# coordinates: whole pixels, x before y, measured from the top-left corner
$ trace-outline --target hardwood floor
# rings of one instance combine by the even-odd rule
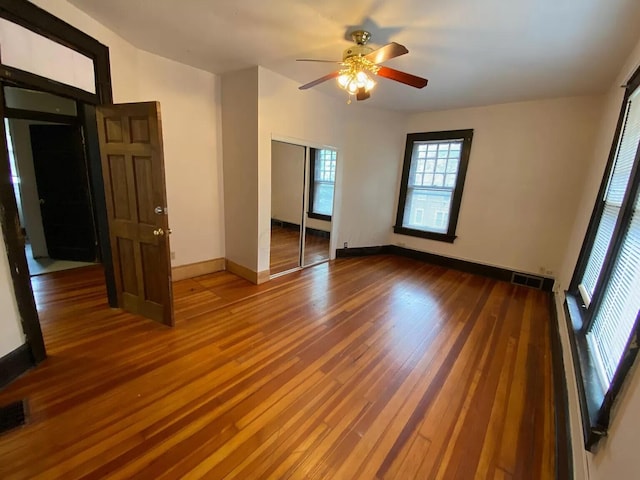
[[[233,478],[392,479],[549,479],[554,473],[554,418],[547,293],[398,257],[380,256],[337,260],[256,286],[223,271],[174,284],[176,321],[174,329],[107,307],[100,270],[92,267],[73,272],[61,272],[33,279],[49,355],[48,360],[0,393],[0,404],[27,397],[31,411],[29,425],[0,436],[0,478],[7,479],[125,479]]]

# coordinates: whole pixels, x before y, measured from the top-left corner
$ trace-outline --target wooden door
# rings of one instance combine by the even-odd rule
[[[92,262],[97,259],[97,246],[89,190],[87,170],[83,149],[82,136],[79,125],[29,125],[34,167],[43,225],[49,257],[53,259]]]
[[[110,237],[119,306],[128,311],[142,315],[172,326],[174,322],[171,283],[169,233],[166,203],[166,197],[159,103],[154,102],[98,106],[96,114],[109,222]]]

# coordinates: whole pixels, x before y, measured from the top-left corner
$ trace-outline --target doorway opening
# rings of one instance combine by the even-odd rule
[[[90,186],[95,194],[93,207],[95,212],[105,212],[104,185],[100,170],[100,152],[98,144],[95,105],[112,103],[109,49],[93,38],[42,9],[28,2],[5,2],[0,10],[0,31],[3,35],[0,70],[0,111],[2,115],[0,138],[2,142],[0,168],[0,219],[17,310],[27,346],[25,363],[35,365],[46,359],[46,349],[34,298],[30,275],[25,253],[25,236],[22,232],[9,156],[4,118],[15,118],[5,102],[4,87],[15,87],[54,94],[76,102],[75,121],[83,126],[85,159],[91,168]],[[94,219],[104,268],[109,306],[117,307],[117,295],[112,265],[107,214],[99,214]],[[66,124],[56,117],[34,119],[48,122]],[[65,115],[66,111],[54,111],[54,115]],[[40,112],[41,118],[52,112]]]
[[[93,265],[101,261],[88,169],[83,146],[84,133],[78,117],[78,109],[75,101],[45,92],[4,85],[5,111],[4,122],[11,175],[21,229],[25,240],[25,252],[30,276]]]

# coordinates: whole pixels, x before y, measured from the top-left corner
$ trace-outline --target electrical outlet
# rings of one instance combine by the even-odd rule
[[[348,247],[348,242],[344,242],[344,248],[347,249]]]
[[[170,254],[170,256],[171,260],[175,260],[176,256],[176,255],[175,251],[171,251]]]

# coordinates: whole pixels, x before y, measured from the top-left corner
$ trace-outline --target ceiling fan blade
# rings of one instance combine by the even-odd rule
[[[300,90],[305,90],[315,86],[319,84],[334,78],[338,77],[340,72],[339,71],[335,71],[311,82],[306,84],[299,87]]]
[[[428,82],[427,79],[410,74],[397,70],[383,66],[380,67],[376,75],[392,80],[417,88],[422,88],[426,86]]]
[[[357,101],[362,101],[368,99],[371,95],[369,91],[366,91],[364,87],[360,88],[359,88],[356,94],[356,97]]]
[[[365,56],[366,59],[372,62],[377,64],[382,63],[391,59],[408,53],[408,49],[404,46],[395,42],[392,42],[372,52]]]
[[[301,62],[314,62],[331,63],[340,64],[344,62],[339,61],[328,60],[314,59],[296,59],[296,61]]]

